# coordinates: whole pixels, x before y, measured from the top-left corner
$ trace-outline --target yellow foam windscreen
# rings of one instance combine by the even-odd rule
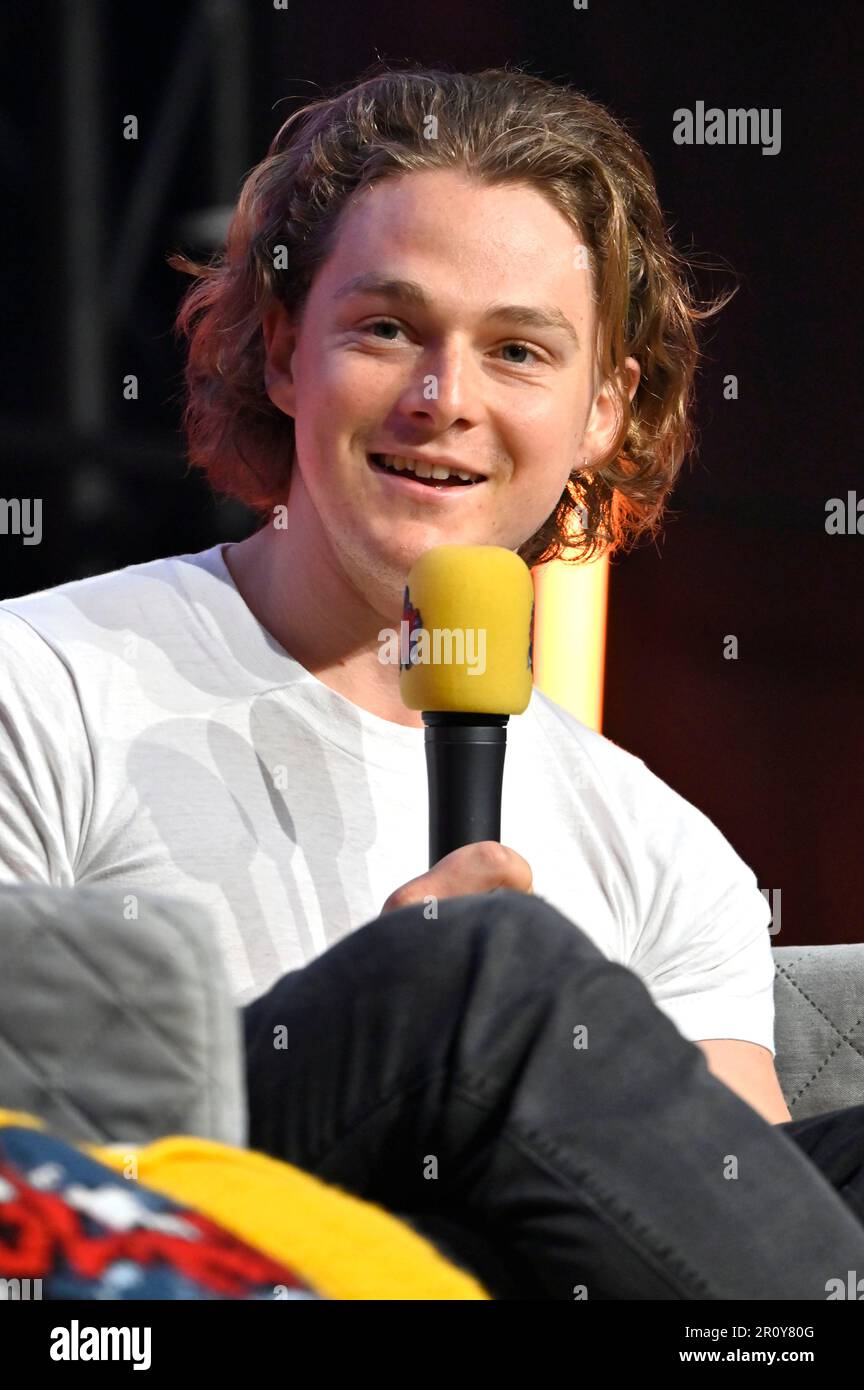
[[[515,714],[523,713],[530,701],[533,681],[533,628],[534,594],[531,572],[519,556],[504,547],[444,545],[431,548],[416,560],[406,581],[400,639],[400,691],[405,706],[414,710]]]

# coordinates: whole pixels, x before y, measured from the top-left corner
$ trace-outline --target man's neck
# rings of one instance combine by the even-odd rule
[[[329,571],[329,584],[311,580],[310,574],[291,560],[296,553],[286,532],[279,532],[269,524],[244,541],[226,546],[223,552],[226,565],[238,591],[255,618],[290,655],[321,682],[361,708],[391,723],[414,728],[424,728],[420,712],[409,710],[401,700],[397,666],[380,663],[378,632],[389,625],[398,632],[400,614],[387,621],[363,606],[357,595],[346,591],[342,579]]]

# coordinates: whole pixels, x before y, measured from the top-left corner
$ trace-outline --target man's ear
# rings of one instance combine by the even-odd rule
[[[581,447],[590,460],[598,460],[604,456],[612,445],[619,423],[616,399],[607,381],[598,393],[592,406]],[[632,400],[638,386],[641,375],[641,369],[637,359],[627,356],[623,374],[626,380],[629,399]]]
[[[283,305],[276,304],[262,317],[262,328],[265,350],[264,381],[267,394],[273,404],[284,413],[293,417],[295,413],[295,394],[291,362],[296,342],[296,330]]]

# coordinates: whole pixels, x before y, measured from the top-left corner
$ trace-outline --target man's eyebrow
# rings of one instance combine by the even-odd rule
[[[361,273],[348,280],[334,293],[334,299],[338,300],[359,293],[374,294],[403,302],[419,309],[429,310],[432,306],[423,288],[415,281],[381,276],[374,273]],[[506,319],[528,329],[532,328],[557,330],[564,333],[578,350],[581,344],[575,327],[557,306],[542,306],[514,305],[500,303],[487,306],[484,319]]]

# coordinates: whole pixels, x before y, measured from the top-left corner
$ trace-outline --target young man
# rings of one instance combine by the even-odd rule
[[[198,277],[179,315],[190,342],[186,420],[192,461],[221,489],[257,508],[264,524],[248,541],[138,566],[5,603],[0,611],[0,648],[8,681],[0,785],[0,872],[4,881],[104,882],[197,897],[211,908],[246,1021],[252,1143],[408,1215],[487,1275],[496,1291],[566,1299],[583,1286],[590,1297],[822,1297],[826,1280],[864,1254],[864,1230],[850,1211],[862,1190],[864,1107],[826,1118],[846,1168],[821,1175],[779,1126],[790,1120],[773,1065],[773,974],[767,908],[753,874],[714,826],[634,758],[539,694],[509,728],[501,845],[469,845],[424,873],[426,789],[422,720],[400,702],[397,669],[379,661],[381,629],[399,626],[405,577],[418,555],[442,542],[507,546],[535,565],[559,554],[573,509],[584,507],[583,553],[619,548],[656,526],[690,441],[686,411],[697,356],[694,307],[667,237],[645,156],[604,110],[578,94],[521,74],[386,73],[292,115],[244,186],[223,258],[207,267],[174,258]],[[437,921],[414,904],[438,897]],[[291,1046],[273,1050],[280,1024]]]

